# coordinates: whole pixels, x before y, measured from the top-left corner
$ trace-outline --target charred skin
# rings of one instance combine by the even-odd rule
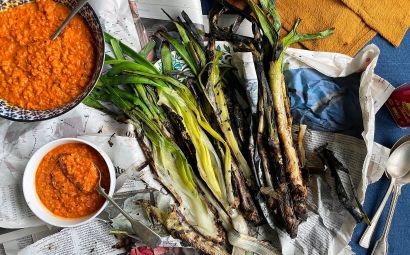
[[[306,162],[306,158],[304,146],[304,139],[306,131],[307,126],[300,123],[297,135],[297,143],[298,153],[300,161],[301,168],[303,169],[305,166]]]
[[[146,143],[144,140],[144,135],[142,131],[140,132],[136,130],[135,132],[136,138],[143,153],[146,160],[151,168],[151,169],[155,169],[155,165],[154,161],[152,157],[152,151],[149,146]]]
[[[182,118],[176,113],[164,105],[163,107],[169,119],[169,124],[172,126],[168,129],[172,130],[171,136],[173,140],[183,152],[194,171],[198,173],[196,159],[196,153],[195,148],[182,122]]]
[[[268,148],[274,153],[273,157],[275,161],[276,175],[276,179],[278,180],[279,186],[277,189],[279,191],[280,197],[278,204],[279,210],[281,213],[284,223],[284,227],[289,234],[291,238],[295,238],[297,234],[298,226],[300,222],[296,217],[293,205],[294,201],[293,200],[286,176],[287,176],[284,164],[282,158],[280,157],[281,151],[279,140],[276,132],[272,132],[271,136],[268,140]]]
[[[273,110],[273,105],[272,94],[265,75],[261,61],[256,61],[255,66],[257,71],[259,83],[259,94],[258,111],[259,118],[258,139],[258,149],[263,165],[265,176],[266,185],[272,190],[265,189],[261,190],[267,198],[267,201],[272,210],[276,210],[278,214],[278,218],[277,223],[288,232],[292,238],[296,236],[299,223],[294,213],[292,197],[289,188],[289,184],[283,158],[275,120],[275,114]]]
[[[148,164],[154,173],[159,182],[164,183],[166,183],[162,180],[161,180],[160,176],[157,172],[157,167],[156,169],[155,163],[151,155],[152,155],[151,149],[149,147],[144,140],[144,137],[143,132],[140,132],[136,131],[136,136],[137,140],[146,159]],[[222,228],[221,226],[217,226],[219,227],[218,232],[220,233],[216,236],[209,236],[203,237],[199,232],[195,234],[200,235],[204,238],[216,243],[221,243],[225,241],[225,239]],[[180,205],[183,203],[182,199],[178,194],[178,192],[171,187],[169,186],[165,186],[164,184],[164,187],[174,198],[177,204]],[[208,202],[207,204],[211,210],[215,210]],[[147,204],[143,204],[143,206],[147,209],[148,209]],[[181,207],[176,207],[175,211],[176,210]],[[193,228],[192,231],[196,231]]]
[[[198,250],[203,254],[212,255],[218,254],[219,255],[230,255],[226,250],[215,243],[206,239],[201,235],[194,231],[189,225],[185,224],[183,218],[174,210],[169,213],[163,213],[157,208],[150,206],[148,211],[152,217],[163,225],[170,233],[173,237],[181,240]]]
[[[254,113],[249,107],[249,112],[246,119],[250,125],[248,130],[249,134],[247,137],[246,144],[247,155],[254,175],[256,185],[252,188],[257,189],[253,194],[254,199],[257,203],[259,209],[262,213],[267,222],[271,228],[275,228],[276,218],[275,212],[270,208],[276,208],[277,199],[272,199],[273,196],[265,195],[262,190],[267,186],[267,182],[264,177],[264,169],[269,166],[262,166],[268,162],[266,151],[263,151],[265,147],[261,145],[263,140],[262,138],[263,132],[259,133],[258,130],[260,121],[258,118],[259,112],[263,112],[263,107],[260,106],[264,105],[258,103],[258,107]],[[271,182],[267,188],[273,190]],[[262,150],[261,152],[264,153],[261,158],[259,148],[263,149]],[[249,102],[252,100],[249,96],[248,100]],[[263,122],[262,124],[262,131],[263,129]]]
[[[253,224],[257,224],[261,223],[262,219],[259,214],[257,208],[247,187],[244,178],[241,174],[236,168],[236,164],[233,168],[233,175],[234,183],[236,186],[238,190],[240,197],[240,208],[241,210],[244,214],[244,218],[249,221],[255,223]]]
[[[270,86],[272,94],[273,103],[275,114],[278,136],[281,144],[283,157],[285,162],[292,193],[294,212],[298,219],[305,220],[306,216],[307,189],[303,181],[298,155],[293,143],[291,127],[289,127],[286,105],[286,100],[283,87],[284,86],[282,69],[283,53],[278,60],[271,62],[269,72]]]
[[[223,2],[224,4],[228,4],[233,7],[241,11],[243,11],[248,8],[249,8],[249,7],[246,0],[224,0],[220,2]]]
[[[194,23],[192,21],[188,15],[185,11],[182,11],[181,15],[185,22],[181,22],[190,33],[193,37],[200,45],[203,50],[205,50],[204,41],[204,39],[200,34]]]
[[[206,85],[205,90],[211,105],[213,104],[214,113],[216,117],[220,129],[233,155],[232,168],[232,180],[239,196],[239,200],[236,196],[234,203],[230,205],[234,208],[240,206],[240,208],[244,213],[246,219],[257,224],[261,221],[258,210],[253,201],[249,189],[255,183],[252,171],[240,148],[240,143],[238,143],[238,136],[233,132],[239,128],[233,124],[235,124],[230,118],[230,113],[229,109],[233,107],[233,102],[235,102],[234,95],[224,82],[223,77],[215,63],[217,59],[216,58],[215,39],[210,39],[208,46],[208,56],[212,62],[209,64],[208,75],[208,81]],[[212,21],[215,16],[211,16]],[[241,127],[242,131],[245,128]]]
[[[247,2],[247,0],[218,0],[219,3],[225,7],[230,9],[245,17],[250,20],[253,20],[253,15],[249,6]],[[256,3],[260,2],[258,0],[254,0],[255,4]]]
[[[254,177],[252,176],[252,172],[247,161],[242,153],[236,136],[235,136],[233,128],[231,124],[232,122],[229,115],[228,103],[227,96],[224,92],[224,88],[226,85],[223,81],[219,75],[219,68],[212,62],[208,71],[209,77],[205,90],[209,98],[210,104],[214,104],[213,108],[218,121],[219,127],[228,145],[237,164],[236,171],[240,171],[246,181],[246,185],[249,187],[252,187],[254,183]],[[215,40],[209,40],[209,52],[215,52]],[[216,61],[215,60],[216,54],[209,54],[213,56],[212,61]]]
[[[370,221],[361,204],[357,196],[357,192],[355,188],[348,169],[344,167],[342,163],[335,157],[334,153],[327,148],[327,144],[324,145],[314,150],[318,153],[318,155],[324,165],[330,170],[332,175],[335,179],[336,190],[340,203],[345,207],[358,223],[363,219],[367,225],[370,225]],[[356,211],[351,200],[350,199],[339,175],[339,172],[345,172],[348,176],[353,196],[356,201],[360,213]]]
[[[271,174],[271,171],[274,166],[272,165],[274,164],[268,152],[268,146],[266,142],[267,137],[265,133],[266,133],[266,126],[264,100],[262,87],[260,87],[259,92],[258,112],[259,116],[257,135],[256,142],[257,140],[257,148],[258,152],[262,165],[262,170],[263,176],[261,177],[264,181],[264,186],[261,187],[260,191],[266,198],[267,205],[272,212],[279,208],[279,200],[280,195],[277,189],[279,183],[274,183],[274,179]],[[278,223],[278,219],[276,219],[276,223]]]
[[[235,33],[241,23],[245,18],[251,21],[251,22],[255,22],[253,17],[249,15],[251,9],[247,9],[248,11],[243,12],[235,8],[231,5],[225,1],[222,5],[217,5],[212,8],[209,14],[209,20],[210,32],[208,36],[220,40],[228,41],[233,43],[233,46],[237,47],[238,45],[243,43],[246,44],[250,44],[254,42],[254,38],[241,35]],[[231,26],[227,27],[222,27],[222,28],[218,26],[218,21],[221,15],[227,12],[229,10],[236,10],[240,16],[239,16]]]
[[[331,162],[335,160],[336,160],[332,152],[326,148],[326,144],[316,149],[316,151],[323,164],[329,168],[331,172],[331,174],[335,179],[336,192],[338,196],[339,200],[344,207],[346,208],[356,221],[358,223],[360,222],[362,218],[360,214],[356,211],[355,212],[354,207],[348,196],[348,195],[343,186],[342,180],[341,179],[337,173],[337,171],[336,167],[340,164],[335,164]]]
[[[231,121],[231,126],[233,130],[234,135],[238,143],[240,150],[243,151],[244,145],[246,138],[249,134],[249,127],[244,121],[245,115],[236,97],[236,93],[233,82],[240,82],[235,80],[231,77],[229,77],[229,81],[225,82],[226,86],[223,87],[223,91],[225,95],[228,110],[229,114],[229,118]],[[225,75],[228,76],[228,74]]]

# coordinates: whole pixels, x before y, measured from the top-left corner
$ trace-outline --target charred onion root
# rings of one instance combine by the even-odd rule
[[[287,108],[287,103],[288,99],[284,87],[282,68],[283,54],[278,60],[271,62],[270,66],[269,75],[270,88],[271,90],[278,136],[281,146],[283,158],[285,162],[290,184],[293,201],[294,211],[298,219],[304,220],[306,212],[307,192],[307,187],[305,186],[300,168],[299,158],[293,142],[291,126],[289,126],[291,119],[290,112]]]
[[[181,240],[189,246],[191,246],[198,250],[203,254],[214,255],[216,254],[221,255],[230,255],[224,248],[213,242],[207,239],[192,229],[189,225],[185,223],[183,218],[174,210],[168,213],[164,212],[157,208],[153,206],[147,205],[146,208],[148,212],[153,218],[164,226],[170,233],[173,237]]]
[[[361,204],[357,196],[357,192],[355,188],[348,169],[344,167],[342,163],[335,157],[334,153],[327,148],[327,144],[326,144],[319,147],[315,150],[325,166],[331,171],[331,175],[335,178],[336,192],[340,202],[346,208],[356,221],[358,223],[363,219],[367,225],[370,225],[370,221]],[[348,192],[345,188],[342,182],[342,178],[339,173],[344,173],[348,176],[350,188],[357,205],[359,212],[355,210],[352,202],[349,197]]]
[[[246,185],[243,177],[240,172],[236,169],[234,167],[233,175],[234,183],[238,191],[240,200],[240,209],[243,213],[244,218],[249,221],[254,223],[255,224],[260,224],[262,220],[261,216],[259,215],[258,210],[248,189]]]
[[[294,198],[289,187],[288,173],[286,171],[286,162],[283,155],[281,144],[278,133],[278,129],[276,121],[272,95],[261,61],[255,61],[259,84],[259,95],[258,110],[259,118],[258,143],[258,148],[264,171],[264,176],[268,187],[272,190],[267,193],[262,191],[265,195],[269,205],[272,210],[277,212],[277,225],[281,228],[285,229],[292,238],[296,236],[299,223],[294,211]]]

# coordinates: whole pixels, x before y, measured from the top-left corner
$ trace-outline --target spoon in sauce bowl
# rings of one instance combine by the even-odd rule
[[[65,176],[81,191],[87,193],[91,193],[96,190],[99,194],[105,198],[117,208],[131,224],[134,233],[147,245],[151,247],[157,247],[161,242],[161,237],[152,230],[131,216],[125,211],[109,196],[107,194],[101,184],[101,173],[98,167],[90,160],[84,158],[79,161],[72,161],[72,154],[64,154],[59,157],[59,164]],[[76,167],[85,168],[84,163],[87,167],[88,171],[87,173],[75,171]],[[145,167],[147,163],[145,161],[142,165],[136,168],[140,169]]]
[[[74,8],[63,22],[58,28],[55,33],[51,36],[51,40],[55,40],[58,37],[65,27],[71,20],[80,10],[89,0],[79,0]]]

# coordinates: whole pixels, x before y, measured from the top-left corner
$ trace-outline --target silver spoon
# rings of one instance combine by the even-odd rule
[[[393,196],[386,222],[381,238],[377,241],[373,250],[372,255],[386,255],[388,252],[388,236],[392,220],[397,202],[401,192],[401,187],[406,184],[410,183],[410,174],[408,173],[402,178],[397,178],[395,185],[393,189]],[[397,174],[401,170],[405,173],[404,169],[407,169],[407,173],[410,171],[410,141],[408,141],[399,146],[393,153],[391,157],[395,164],[392,167],[393,170],[397,171]]]
[[[403,137],[396,142],[393,146],[390,152],[390,157],[386,165],[386,175],[391,178],[391,181],[388,189],[382,201],[373,217],[371,221],[371,223],[366,229],[361,238],[359,242],[359,245],[365,248],[369,248],[370,242],[375,230],[380,217],[389,197],[393,190],[394,184],[395,186],[395,181],[397,177],[401,177],[407,173],[408,172],[405,173],[401,176],[396,176],[396,178],[393,178],[393,175],[389,174],[389,166],[390,166],[389,162],[393,162],[389,160],[393,155],[398,147],[404,143],[408,141],[410,141],[410,135]]]
[[[58,37],[65,27],[71,20],[79,11],[89,0],[79,0],[76,5],[72,10],[68,16],[58,28],[55,32],[51,37],[51,40],[55,40]]]
[[[135,234],[147,245],[151,247],[156,247],[160,245],[161,241],[161,237],[152,230],[143,224],[139,221],[135,219],[131,216],[125,211],[109,196],[106,193],[102,187],[100,182],[101,180],[101,174],[99,170],[100,169],[97,169],[99,174],[99,180],[98,185],[96,189],[98,193],[102,195],[104,197],[118,209],[131,224],[134,234]]]
[[[131,224],[134,233],[139,237],[142,242],[151,247],[156,247],[160,245],[161,241],[161,237],[152,230],[131,216],[118,205],[105,191],[101,185],[101,173],[99,168],[94,164],[94,168],[98,175],[98,182],[94,189],[101,195],[105,198],[119,210]],[[61,155],[59,158],[59,163],[62,170],[69,180],[80,190],[86,193],[90,193],[94,190],[91,188],[85,187],[72,176],[69,172],[65,163],[65,157],[68,155]],[[136,168],[140,169],[146,166],[146,161]]]

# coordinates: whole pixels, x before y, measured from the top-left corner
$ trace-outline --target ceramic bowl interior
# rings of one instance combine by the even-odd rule
[[[106,153],[90,142],[75,138],[63,138],[51,142],[45,145],[35,152],[26,166],[23,178],[23,191],[24,197],[31,211],[40,219],[48,224],[60,227],[74,227],[89,222],[100,214],[110,202],[106,201],[100,209],[94,213],[80,218],[65,218],[55,215],[44,206],[39,197],[36,191],[35,178],[38,167],[41,161],[46,154],[55,148],[63,144],[78,142],[86,144],[95,149],[102,156],[108,167],[110,179],[110,185],[108,195],[112,197],[114,193],[116,181],[115,170],[111,160]]]
[[[0,117],[16,121],[23,121],[27,122],[44,120],[56,117],[71,110],[81,102],[92,90],[98,80],[103,68],[105,52],[105,47],[102,27],[95,12],[89,4],[87,4],[80,10],[79,14],[83,17],[90,29],[94,37],[94,48],[96,57],[95,62],[95,66],[92,77],[89,81],[85,90],[70,103],[65,105],[62,107],[49,110],[29,110],[10,105],[4,100],[0,98]],[[0,11],[2,11],[10,9],[26,3],[33,2],[33,0],[2,0],[0,3]],[[77,0],[53,0],[63,4],[71,8],[77,3]]]

